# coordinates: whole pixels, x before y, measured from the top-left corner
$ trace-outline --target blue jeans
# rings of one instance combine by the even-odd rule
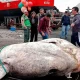
[[[64,26],[66,25],[62,25],[62,31],[60,35],[61,38],[66,38],[68,34],[69,28],[70,30],[70,25]]]
[[[48,33],[44,32],[45,36],[44,36],[40,33],[42,37],[42,39],[48,39]]]

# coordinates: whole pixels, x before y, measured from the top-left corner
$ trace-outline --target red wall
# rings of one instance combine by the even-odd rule
[[[28,0],[33,2],[33,6],[53,6],[54,4],[54,0]],[[10,7],[7,7],[7,3],[1,3],[0,1],[0,10],[15,9],[18,8],[18,4],[19,4],[21,0],[17,0],[19,1],[10,2]]]
[[[13,9],[18,8],[18,5],[21,0],[17,1],[10,2],[10,7],[7,7],[7,3],[1,3],[0,1],[0,10],[2,10]]]

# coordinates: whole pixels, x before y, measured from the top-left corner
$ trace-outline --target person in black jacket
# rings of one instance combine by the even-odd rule
[[[30,42],[33,42],[33,38],[35,42],[36,41],[38,40],[38,32],[37,28],[38,24],[38,19],[35,12],[33,11],[31,14],[30,23],[31,21],[31,37]],[[34,38],[35,36],[35,40]]]
[[[61,21],[62,27],[62,31],[60,37],[61,38],[65,38],[66,40],[68,32],[68,31],[70,28],[70,16],[69,18],[68,13],[69,12],[65,11],[65,15],[62,17]]]

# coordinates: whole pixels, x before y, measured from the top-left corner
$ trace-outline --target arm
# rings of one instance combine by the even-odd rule
[[[72,22],[76,25],[80,24],[80,16],[77,16],[75,22]]]
[[[71,27],[75,27],[73,26],[80,24],[80,16],[76,16],[74,20],[71,25]]]
[[[64,15],[61,20],[61,25],[63,23]]]
[[[42,20],[40,20],[39,23],[39,28],[38,26],[39,32],[41,32],[42,24]]]

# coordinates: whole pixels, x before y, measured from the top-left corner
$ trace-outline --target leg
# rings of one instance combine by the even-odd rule
[[[65,27],[63,24],[62,29],[60,37],[63,38],[65,37],[65,29],[66,25]]]
[[[34,35],[34,31],[32,29],[31,32],[31,37],[30,42],[33,42]]]
[[[67,35],[70,28],[70,25],[68,25],[67,27],[66,25],[65,32],[65,38],[67,38]]]
[[[24,29],[24,42],[28,42],[29,40],[29,29],[27,28],[28,29]]]
[[[78,33],[75,35],[77,36],[76,39],[78,45],[80,48],[79,36],[78,38]]]
[[[38,31],[36,29],[35,34],[35,41],[38,41]]]
[[[45,33],[45,36],[42,36],[43,39],[48,39],[48,33]]]
[[[76,39],[75,34],[72,34],[71,37],[71,43],[75,45],[76,47]]]

